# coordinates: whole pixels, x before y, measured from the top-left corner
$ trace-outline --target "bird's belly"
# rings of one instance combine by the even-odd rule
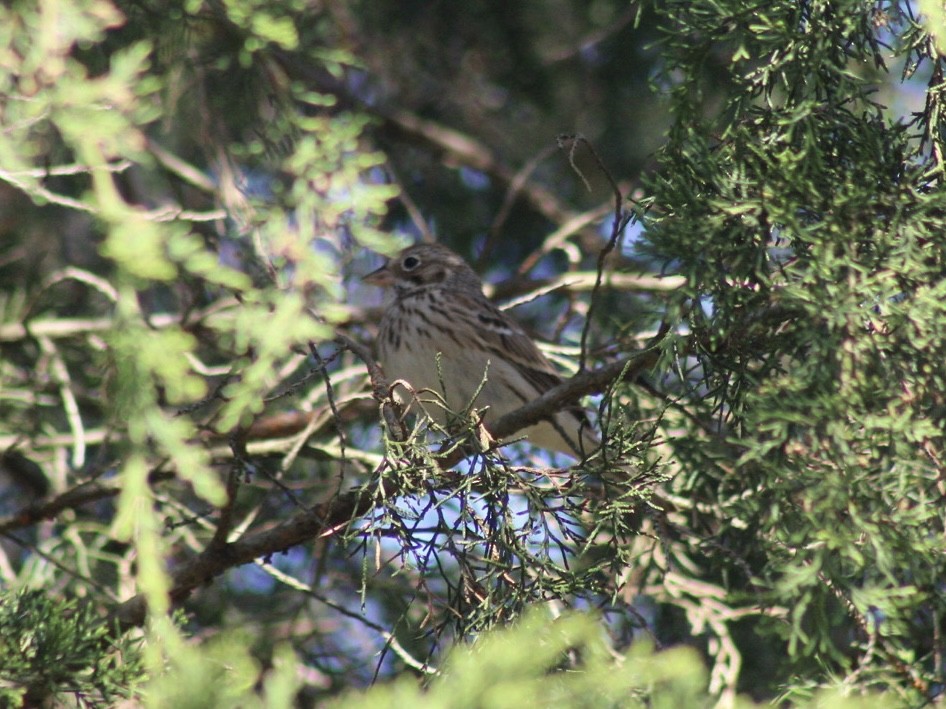
[[[508,364],[483,352],[471,348],[467,349],[445,347],[448,351],[419,346],[417,341],[411,347],[402,347],[385,355],[382,363],[389,381],[406,380],[414,390],[413,396],[405,387],[395,387],[395,396],[406,405],[420,404],[437,423],[445,423],[448,418],[446,409],[453,413],[461,413],[471,407],[477,409],[489,408],[485,421],[490,421],[518,408],[536,395],[530,388],[523,393],[523,384],[514,381],[515,375]]]

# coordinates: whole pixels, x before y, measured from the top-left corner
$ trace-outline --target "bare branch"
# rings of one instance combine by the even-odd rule
[[[95,207],[86,203],[67,196],[54,193],[41,185],[28,183],[19,177],[17,173],[0,169],[0,179],[30,196],[35,201],[40,202],[44,201],[61,206],[88,213],[99,213]]]
[[[644,371],[654,366],[659,358],[659,351],[653,344],[642,352],[613,362],[598,369],[581,372],[515,411],[505,415],[488,428],[497,439],[507,437],[522,429],[535,424],[567,404],[572,403],[584,396],[603,392],[621,375],[625,381],[633,381]]]
[[[166,150],[152,139],[147,139],[147,148],[163,167],[177,176],[185,182],[207,193],[215,194],[218,186],[203,172],[182,159]]]
[[[86,504],[117,496],[121,489],[117,482],[88,482],[79,485],[44,503],[32,505],[0,519],[0,534],[27,527],[41,521],[55,518],[61,512],[68,509],[74,509]]]
[[[422,141],[446,154],[450,159],[485,173],[507,186],[514,185],[518,173],[504,162],[485,145],[471,137],[456,130],[430,120],[425,120],[410,112],[401,110],[382,113],[389,126],[410,139]],[[564,224],[574,216],[574,212],[566,207],[553,193],[534,183],[526,183],[521,186],[521,193],[527,202],[541,214],[556,224]]]
[[[488,298],[503,300],[523,296],[522,302],[528,302],[538,295],[558,290],[572,293],[592,291],[597,280],[597,271],[575,271],[562,274],[553,278],[530,280],[514,279],[494,285],[488,283],[484,287],[484,291]],[[686,284],[686,278],[681,276],[670,276],[664,277],[627,273],[608,273],[607,284],[610,289],[618,291],[674,291]],[[518,301],[513,303],[503,303],[503,308],[514,307]]]

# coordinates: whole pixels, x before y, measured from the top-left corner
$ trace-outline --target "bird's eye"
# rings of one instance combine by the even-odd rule
[[[408,271],[414,270],[418,266],[420,265],[420,259],[413,256],[409,256],[403,259],[402,265],[405,270]]]

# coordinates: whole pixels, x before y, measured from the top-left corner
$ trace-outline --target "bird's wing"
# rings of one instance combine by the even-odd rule
[[[461,311],[481,338],[486,349],[496,356],[514,366],[538,397],[563,382],[563,378],[522,327],[483,296],[475,299],[467,294],[454,294],[459,298],[468,300]],[[597,446],[597,439],[591,429],[586,410],[576,403],[562,407],[557,414],[549,416],[548,420],[555,428],[565,448],[552,447],[580,458]],[[575,426],[580,433],[580,443],[575,436]],[[571,421],[563,420],[561,416],[570,417]]]
[[[488,349],[496,355],[512,364],[539,395],[562,383],[564,379],[521,326],[483,296],[476,302],[470,301],[469,306],[464,309]],[[561,409],[570,413],[582,424],[588,424],[586,412],[580,405],[574,404]]]
[[[520,325],[486,299],[482,298],[475,303],[471,302],[464,312],[469,313],[471,324],[489,350],[510,363],[533,385],[539,394],[561,383],[563,379],[555,368]]]

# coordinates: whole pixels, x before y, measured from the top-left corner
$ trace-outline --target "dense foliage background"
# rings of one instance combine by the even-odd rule
[[[939,2],[538,0],[529,3],[30,0],[0,7],[0,703],[18,705],[284,706],[322,704],[688,706],[774,700],[923,705],[940,699],[944,670],[944,453],[946,335],[943,10]],[[401,417],[369,352],[383,297],[359,281],[380,259],[416,239],[437,239],[461,253],[484,275],[490,294],[549,345],[547,352],[573,379],[554,397],[499,423],[491,434],[511,440],[526,421],[580,396],[595,414],[604,449],[579,464],[515,443],[497,449],[473,417],[465,432]]]

